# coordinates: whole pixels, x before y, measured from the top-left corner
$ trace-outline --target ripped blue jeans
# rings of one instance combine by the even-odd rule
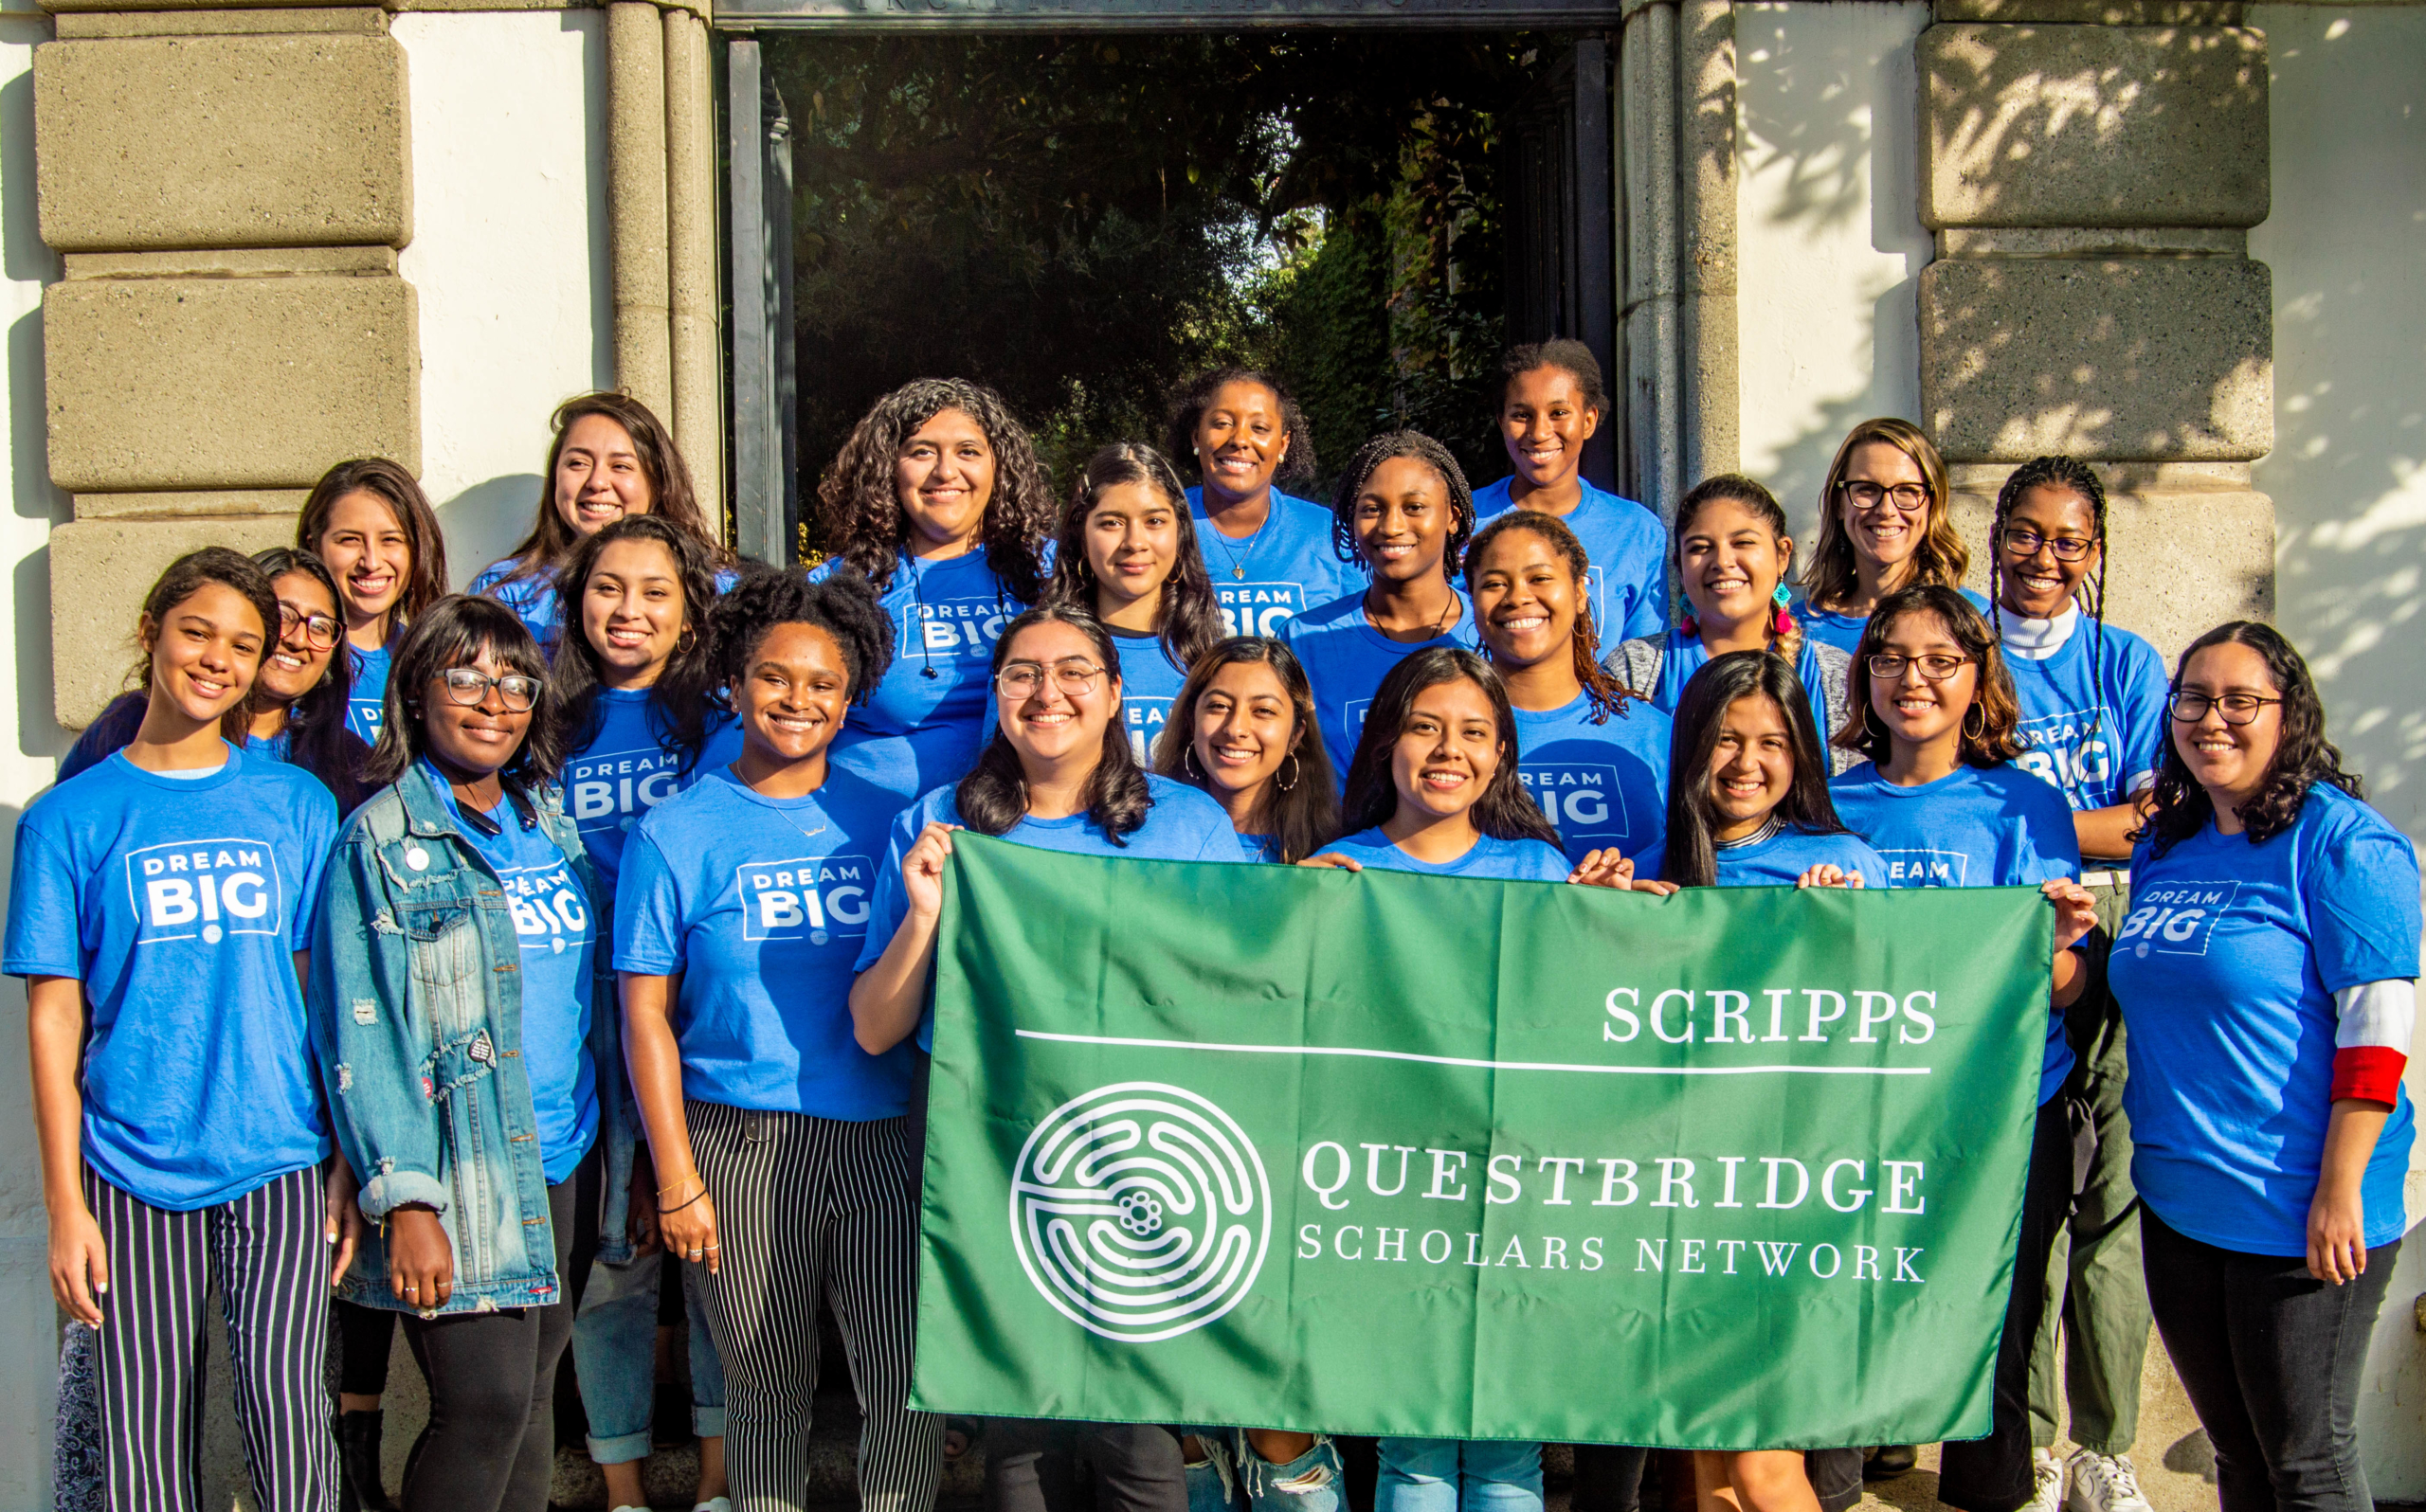
[[[1244,1430],[1201,1428],[1188,1431],[1205,1451],[1205,1459],[1186,1466],[1189,1512],[1237,1512],[1242,1505],[1250,1512],[1343,1512],[1344,1503],[1344,1471],[1336,1448],[1327,1435],[1317,1434],[1313,1447],[1287,1464],[1274,1464],[1258,1453]]]

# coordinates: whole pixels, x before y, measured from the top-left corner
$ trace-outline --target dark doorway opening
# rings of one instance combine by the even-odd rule
[[[1374,430],[1411,424],[1449,443],[1478,486],[1508,470],[1491,412],[1491,380],[1505,344],[1561,333],[1587,341],[1617,388],[1615,224],[1609,45],[1601,34],[1293,29],[1240,33],[822,32],[765,34],[753,45],[769,163],[757,202],[769,209],[763,320],[791,323],[788,442],[796,460],[793,542],[816,549],[806,505],[825,464],[871,400],[914,375],[953,373],[993,384],[1031,427],[1058,481],[1104,441],[1163,438],[1165,395],[1202,367],[1233,362],[1270,368],[1305,407],[1325,479]],[[1586,475],[1614,486],[1620,415],[1607,415]]]

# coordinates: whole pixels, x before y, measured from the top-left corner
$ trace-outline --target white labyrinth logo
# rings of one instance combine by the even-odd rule
[[[1272,1202],[1266,1174],[1252,1142],[1227,1114],[1199,1095],[1171,1085],[1137,1082],[1106,1086],[1072,1099],[1042,1119],[1025,1142],[1013,1173],[1009,1215],[1014,1242],[1032,1284],[1059,1311],[1101,1337],[1140,1342],[1168,1339],[1204,1326],[1234,1307],[1254,1284],[1268,1244]]]

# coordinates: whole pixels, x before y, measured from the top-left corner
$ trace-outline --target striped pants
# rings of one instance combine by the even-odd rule
[[[806,1503],[812,1397],[819,1373],[818,1305],[829,1303],[839,1324],[864,1419],[858,1462],[860,1504],[867,1512],[930,1512],[941,1482],[942,1418],[907,1410],[914,1326],[917,1197],[907,1119],[847,1122],[788,1112],[759,1112],[695,1100],[685,1106],[696,1163],[716,1207],[721,1270],[700,1274],[703,1306],[727,1375],[725,1451],[736,1512],[795,1512]]]
[[[110,1289],[98,1337],[97,1383],[108,1506],[145,1512],[201,1512],[200,1468],[206,1392],[205,1301],[216,1287],[229,1342],[239,1424],[256,1503],[263,1512],[334,1512],[339,1477],[323,1370],[332,1306],[322,1172],[313,1166],[287,1174],[227,1203],[188,1212],[156,1209],[85,1170],[85,1195],[107,1247]]]

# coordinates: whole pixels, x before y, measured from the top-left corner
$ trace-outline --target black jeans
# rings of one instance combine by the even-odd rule
[[[2221,1512],[2371,1512],[2373,1504],[2355,1444],[2353,1412],[2371,1331],[2389,1284],[2400,1240],[2366,1251],[2366,1270],[2356,1281],[2334,1287],[2308,1275],[2305,1258],[2252,1254],[2214,1247],[2177,1233],[2143,1205],[2143,1256],[2149,1298],[2163,1342],[2214,1449]]]
[[[2030,1501],[2034,1489],[2028,1390],[2031,1353],[2045,1308],[2045,1280],[2053,1236],[2070,1206],[2073,1167],[2072,1135],[2064,1101],[2059,1095],[2041,1107],[2037,1113],[2012,1283],[1994,1368],[1992,1428],[1986,1438],[1943,1445],[1938,1500],[1965,1512],[2013,1512]]]
[[[554,1451],[553,1411],[556,1369],[570,1338],[584,1283],[598,1247],[603,1161],[595,1144],[569,1179],[548,1188],[560,1300],[552,1305],[444,1315],[431,1320],[403,1315],[405,1337],[429,1385],[429,1418],[407,1462],[401,1502],[407,1512],[546,1512]]]
[[[1188,1499],[1179,1437],[1162,1426],[994,1418],[987,1423],[987,1512],[1066,1512],[1079,1504],[1076,1492],[1077,1462],[1083,1459],[1092,1467],[1095,1512],[1186,1512]]]

